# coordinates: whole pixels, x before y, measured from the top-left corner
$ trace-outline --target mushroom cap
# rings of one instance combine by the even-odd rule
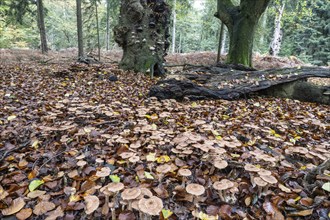
[[[186,187],[186,191],[190,194],[193,195],[198,196],[202,195],[205,191],[205,190],[204,186],[203,186],[199,184],[191,183],[192,184],[188,184]]]
[[[143,198],[139,200],[138,206],[141,212],[142,212],[149,215],[159,215],[159,214],[163,208],[163,203],[161,199],[155,196],[151,196],[151,197],[147,199]]]
[[[227,161],[223,160],[216,160],[214,163],[214,167],[218,168],[219,169],[223,169],[227,167],[228,165]]]
[[[258,170],[258,174],[261,176],[270,176],[272,174],[271,171],[263,169],[262,168],[259,172]]]
[[[257,186],[264,187],[267,185],[267,181],[266,183],[264,180],[259,177],[254,177],[253,181],[254,181]]]
[[[246,171],[255,172],[259,172],[260,170],[261,169],[252,164],[245,164],[244,168]]]
[[[133,152],[124,152],[120,154],[121,158],[123,159],[127,159],[135,155],[134,154]]]
[[[192,174],[192,172],[188,169],[179,169],[178,172],[179,175],[185,177],[191,176]]]
[[[107,189],[111,192],[115,193],[118,192],[124,188],[124,184],[120,182],[111,182],[113,183],[109,183],[107,186]]]
[[[141,193],[141,189],[137,188],[127,188],[129,189],[125,189],[121,194],[122,199],[125,200],[132,200],[137,198]]]
[[[170,171],[171,170],[171,166],[167,164],[165,164],[158,166],[156,169],[156,171],[159,173],[166,173]]]
[[[131,157],[130,156],[129,160],[131,163],[135,163],[139,161],[140,161],[140,157],[136,155],[135,155]]]
[[[268,175],[261,175],[260,177],[265,181],[271,184],[276,184],[278,182],[276,178],[274,176]]]
[[[99,177],[105,177],[110,175],[111,171],[112,170],[108,167],[102,167],[100,171],[99,169],[96,173],[96,176]]]
[[[220,190],[225,190],[230,188],[234,186],[235,184],[231,181],[227,179],[221,179],[223,180],[214,182],[213,187],[214,189],[218,190],[222,191]]]

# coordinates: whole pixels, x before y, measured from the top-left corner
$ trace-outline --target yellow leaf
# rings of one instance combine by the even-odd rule
[[[161,155],[163,156],[157,157],[156,161],[157,159],[157,163],[165,163],[170,161],[171,160],[169,156],[165,155]]]
[[[45,182],[43,180],[39,180],[37,179],[32,181],[31,181],[29,185],[29,189],[31,192],[35,190],[37,188]]]
[[[173,213],[172,211],[164,209],[162,209],[162,214],[164,218],[164,219],[168,219]]]
[[[221,117],[225,120],[230,118],[230,116],[226,115],[224,115]]]
[[[238,154],[231,154],[232,157],[237,158],[241,156]]]
[[[156,130],[157,129],[157,125],[153,123],[151,126],[153,130]]]
[[[222,137],[219,135],[214,137],[218,140],[222,140]]]
[[[330,192],[330,182],[326,182],[328,183],[324,183],[322,187],[323,190]]]
[[[71,196],[70,194],[69,201],[71,202],[75,202],[80,201],[81,197],[78,195],[72,194]]]
[[[17,198],[13,200],[11,205],[7,208],[2,210],[2,215],[6,216],[14,214],[18,212],[24,207],[26,203],[25,203],[24,199],[19,197],[20,198]]]
[[[32,143],[32,147],[36,149],[37,149],[39,145],[39,141],[37,140],[36,140]]]
[[[194,102],[190,105],[194,108],[197,107],[197,103],[195,102]]]
[[[127,162],[124,160],[115,161],[119,164],[125,164]]]
[[[302,166],[301,165],[300,170],[306,170],[308,168],[306,166]]]
[[[214,130],[212,130],[213,135],[215,136],[219,136],[220,134],[219,135],[218,131]]]
[[[147,179],[154,179],[154,178],[151,174],[151,173],[145,171],[144,174]]]
[[[296,202],[300,200],[302,198],[299,196],[295,198],[294,201],[296,201]]]
[[[113,180],[111,181],[116,183],[120,182],[120,177],[117,176],[119,175],[110,175],[110,179]]]
[[[7,120],[9,121],[13,120],[18,116],[14,115],[12,115],[8,117]]]
[[[149,115],[145,115],[146,118],[149,119],[152,117]]]
[[[149,153],[146,157],[147,161],[154,162],[156,159],[155,155],[157,154],[155,153]]]

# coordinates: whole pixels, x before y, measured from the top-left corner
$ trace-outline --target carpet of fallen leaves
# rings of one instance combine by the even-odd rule
[[[1,64],[0,71],[0,219],[118,219],[122,220],[145,219],[197,219],[329,219],[330,170],[319,173],[312,185],[306,185],[303,179],[306,173],[330,157],[330,111],[328,106],[274,98],[258,98],[228,102],[223,100],[192,102],[188,100],[180,103],[174,100],[159,101],[148,97],[148,88],[156,82],[143,75],[122,71],[111,65],[92,66],[72,65]]]

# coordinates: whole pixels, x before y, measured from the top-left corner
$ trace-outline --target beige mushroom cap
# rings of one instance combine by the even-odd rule
[[[214,189],[218,190],[222,191],[220,190],[225,190],[231,188],[232,186],[233,188],[235,184],[231,181],[227,179],[221,179],[223,180],[214,182],[213,187]]]
[[[135,155],[134,154],[133,152],[124,152],[120,154],[121,158],[123,159],[127,159]]]
[[[142,212],[149,215],[159,215],[159,214],[163,208],[163,203],[161,199],[155,196],[153,196],[147,199],[143,198],[139,200],[138,206],[141,212]]]
[[[223,160],[217,160],[214,162],[214,166],[219,169],[223,169],[227,167],[228,165],[227,161]]]
[[[257,186],[264,187],[267,185],[267,181],[266,183],[264,180],[259,177],[254,177],[253,181],[254,181]]]
[[[165,164],[158,166],[156,169],[156,171],[159,173],[166,173],[170,171],[171,170],[171,166],[167,164]]]
[[[276,184],[278,182],[276,178],[274,176],[268,175],[269,176],[265,175],[261,175],[260,177],[265,181],[271,184]]]
[[[246,164],[244,167],[244,168],[246,171],[255,172],[259,172],[261,169],[252,164]]]
[[[112,170],[108,167],[102,167],[100,171],[99,169],[96,173],[96,176],[99,177],[106,177],[110,175],[111,171]]]
[[[128,188],[130,189],[125,189],[121,194],[122,199],[125,200],[132,200],[137,198],[141,193],[141,189],[137,188]]]
[[[188,184],[186,187],[186,191],[190,194],[193,195],[198,196],[202,195],[205,191],[205,190],[204,186],[203,186],[199,184],[191,183],[192,184]]]
[[[270,176],[272,174],[271,171],[263,169],[262,168],[259,172],[258,170],[258,174],[261,176]]]
[[[191,176],[192,174],[192,172],[188,169],[179,169],[178,172],[179,175],[185,177]]]
[[[131,163],[135,163],[139,161],[140,161],[140,157],[136,155],[135,155],[131,157],[130,156],[129,160]]]
[[[124,184],[120,182],[114,182],[110,183],[107,185],[107,189],[111,192],[115,193],[120,191],[124,188]]]

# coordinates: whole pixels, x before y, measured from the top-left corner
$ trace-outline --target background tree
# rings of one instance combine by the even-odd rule
[[[218,10],[216,15],[227,27],[229,33],[230,41],[229,52],[227,56],[227,62],[235,64],[242,64],[248,66],[252,66],[252,53],[254,37],[254,33],[258,23],[260,17],[267,7],[270,1],[271,0],[261,0],[257,1],[253,0],[241,0],[239,5],[235,5],[231,0],[218,0]]]
[[[84,55],[83,37],[83,30],[82,17],[82,13],[81,0],[76,0],[76,6],[77,24],[77,28],[78,46],[78,57],[83,57]]]
[[[42,53],[47,53],[48,49],[47,45],[46,32],[44,18],[44,10],[43,1],[41,0],[37,0],[38,22],[39,31],[40,33],[40,40],[41,44],[40,46]]]

